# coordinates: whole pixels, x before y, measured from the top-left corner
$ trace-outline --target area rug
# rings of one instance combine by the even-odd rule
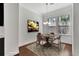
[[[59,52],[58,48],[54,47],[48,47],[50,48],[45,47],[41,47],[40,45],[36,47],[36,43],[34,43],[32,44],[27,46],[26,48],[27,48],[37,55],[40,56],[60,56],[60,52],[63,50],[65,45],[63,44],[61,44],[61,50]]]

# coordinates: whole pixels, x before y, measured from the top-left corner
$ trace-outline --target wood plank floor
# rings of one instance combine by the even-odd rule
[[[72,45],[69,44],[65,44],[65,48],[64,49],[61,53],[62,56],[72,56]]]
[[[20,54],[19,52],[19,56],[35,56],[37,55],[33,53],[33,52],[26,48],[26,46],[22,46],[24,47],[20,47],[19,50]]]
[[[37,56],[37,55],[25,47],[28,45],[26,45],[21,47],[20,46],[19,51],[20,52],[17,56],[16,54],[17,57],[18,55],[21,56]],[[65,44],[65,48],[64,49],[61,53],[62,56],[72,56],[72,45],[68,44]]]

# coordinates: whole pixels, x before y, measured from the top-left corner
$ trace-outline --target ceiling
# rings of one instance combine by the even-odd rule
[[[20,3],[20,6],[22,6],[27,9],[36,13],[41,14],[45,14],[45,13],[53,11],[57,9],[65,7],[69,5],[72,5],[72,3]]]

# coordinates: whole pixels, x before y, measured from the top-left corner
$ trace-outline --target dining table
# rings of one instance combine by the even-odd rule
[[[49,33],[48,35],[44,35],[45,39],[46,37],[46,43],[42,46],[47,47],[51,47],[52,45],[49,41],[50,35],[49,37]]]

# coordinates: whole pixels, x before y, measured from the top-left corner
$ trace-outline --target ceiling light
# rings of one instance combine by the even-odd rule
[[[54,5],[54,3],[45,3],[45,5]]]
[[[47,21],[45,22],[42,23],[46,25],[50,22]]]

